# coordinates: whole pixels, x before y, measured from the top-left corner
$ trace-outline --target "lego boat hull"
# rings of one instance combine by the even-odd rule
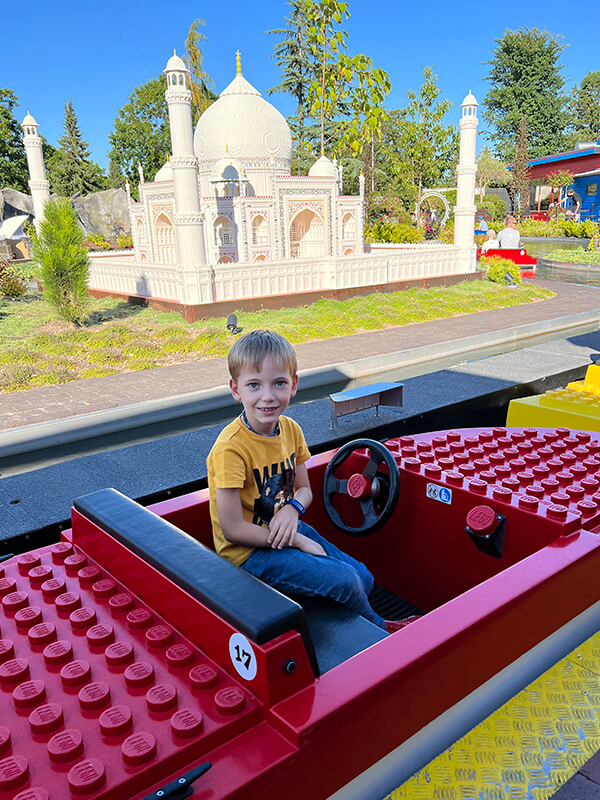
[[[449,431],[405,437],[385,443],[400,473],[400,497],[390,520],[372,536],[350,537],[334,528],[325,512],[321,488],[331,453],[313,457],[308,465],[315,497],[306,519],[324,535],[368,565],[380,586],[409,600],[424,612],[418,620],[323,671],[310,651],[312,632],[305,629],[301,607],[268,588],[238,581],[237,573],[221,573],[221,560],[212,551],[206,490],[142,509],[117,493],[96,493],[75,503],[72,530],[63,533],[63,542],[4,562],[0,579],[3,613],[0,688],[6,713],[0,723],[0,800],[38,800],[44,788],[50,800],[75,796],[141,800],[200,763],[210,761],[213,767],[196,781],[194,796],[208,800],[329,798],[529,652],[595,606],[600,597],[599,438],[593,433],[516,428]],[[363,472],[370,456],[360,449],[343,464],[340,478]],[[339,513],[351,521],[358,513],[351,497],[338,498]],[[231,590],[231,609],[223,589]]]

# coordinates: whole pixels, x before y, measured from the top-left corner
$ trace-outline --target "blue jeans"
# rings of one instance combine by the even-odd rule
[[[321,545],[326,552],[327,556],[318,556],[306,553],[294,548],[272,549],[267,547],[254,549],[241,568],[283,593],[311,596],[328,597],[343,604],[385,630],[385,621],[369,606],[368,595],[374,586],[374,578],[365,566],[341,551],[318,534],[312,527],[300,521],[298,525],[298,532]]]

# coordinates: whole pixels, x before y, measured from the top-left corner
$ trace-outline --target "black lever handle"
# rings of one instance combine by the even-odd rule
[[[212,767],[212,762],[205,762],[186,773],[174,781],[166,785],[162,788],[144,797],[142,800],[183,800],[189,797],[193,794],[192,784]]]

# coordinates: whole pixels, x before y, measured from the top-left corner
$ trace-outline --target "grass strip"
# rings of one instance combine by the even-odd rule
[[[225,317],[206,319],[188,325],[177,312],[167,313],[134,305],[118,299],[92,300],[85,325],[79,328],[60,320],[50,305],[38,293],[19,299],[0,298],[0,391],[9,392],[86,378],[98,377],[226,355],[235,337],[227,333]],[[553,296],[551,291],[530,283],[514,289],[484,281],[467,281],[449,287],[417,288],[388,294],[378,293],[342,301],[324,299],[305,307],[238,313],[238,326],[245,331],[260,328],[275,329],[295,344],[308,341],[332,339],[357,333],[534,302]]]

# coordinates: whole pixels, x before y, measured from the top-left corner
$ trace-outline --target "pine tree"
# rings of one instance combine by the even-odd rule
[[[308,103],[308,95],[311,83],[318,77],[318,62],[315,58],[307,38],[308,22],[306,15],[304,0],[290,0],[291,13],[284,19],[286,26],[268,31],[269,34],[283,36],[283,40],[274,46],[274,51],[271,57],[275,59],[283,78],[279,84],[267,91],[269,95],[276,93],[288,93],[296,100],[296,113],[289,121],[297,151],[303,151],[307,130],[306,124],[310,116],[310,109]],[[310,163],[314,160],[311,156]]]
[[[572,91],[569,103],[569,112],[571,116],[571,124],[572,132],[569,145],[573,146],[580,141],[595,142],[600,136],[600,69],[589,73],[582,79],[581,86],[575,86]]]
[[[108,180],[109,187],[115,189],[120,188],[124,188],[125,184],[125,178],[120,167],[115,160],[111,159],[109,163]]]
[[[106,188],[106,180],[99,166],[90,159],[90,153],[87,142],[83,138],[79,128],[77,117],[73,108],[72,101],[68,100],[65,104],[64,135],[57,141],[59,146],[48,165],[49,180],[53,191],[61,196],[69,197],[77,193],[86,194]]]
[[[63,197],[47,202],[44,209],[44,219],[41,223],[39,233],[33,233],[33,261],[38,266],[46,300],[53,304],[62,318],[77,325],[81,325],[85,318],[88,299],[87,284],[90,263],[88,254],[83,245],[83,232],[79,226],[76,214],[69,200]]]

